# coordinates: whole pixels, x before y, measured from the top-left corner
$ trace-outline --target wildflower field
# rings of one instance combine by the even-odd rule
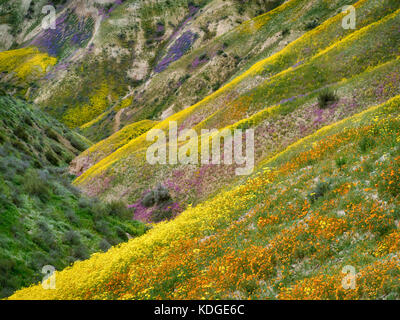
[[[284,0],[250,1],[233,0],[121,1],[76,2],[68,0],[56,4],[55,29],[40,30],[38,3],[29,5],[22,15],[10,4],[0,3],[0,51],[0,83],[0,298],[23,300],[400,300],[400,0]],[[245,165],[239,161],[203,162],[199,150],[211,150],[207,142],[228,141],[224,133],[251,132],[240,144],[234,139],[232,149],[247,152],[250,142],[254,142],[254,166],[247,176],[235,173]],[[45,265],[55,266],[55,288],[43,288],[40,270]],[[157,156],[165,156],[165,162],[153,163],[148,156],[157,141]],[[355,27],[346,27],[344,23],[354,9]],[[224,161],[229,156],[221,142],[216,149]],[[184,155],[198,162],[173,161]],[[154,131],[166,135],[152,140]],[[169,135],[176,129],[176,139]]]

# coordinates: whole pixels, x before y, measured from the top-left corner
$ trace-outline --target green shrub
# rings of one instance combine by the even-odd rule
[[[221,84],[222,83],[218,82],[212,85],[212,89],[213,91],[217,91],[221,86]]]
[[[45,154],[46,159],[53,165],[55,166],[59,166],[60,162],[59,160],[53,151],[49,150],[47,150]]]
[[[125,231],[121,228],[117,226],[115,230],[119,239],[121,239],[123,241],[128,241],[128,237]]]
[[[23,206],[23,200],[21,196],[18,192],[14,192],[12,197],[12,201],[14,205],[18,208],[22,208]]]
[[[0,260],[0,298],[3,298],[8,296],[12,294],[17,288],[17,286],[13,280],[12,273],[15,271],[16,267],[16,262],[12,259],[4,257],[3,256]]]
[[[34,141],[32,144],[33,147],[36,151],[41,152],[43,151],[43,145],[38,142],[39,141]]]
[[[325,109],[333,104],[339,100],[338,96],[337,96],[336,92],[326,89],[319,94],[318,99],[318,105],[320,109]]]
[[[155,209],[151,215],[151,219],[152,221],[157,223],[162,221],[171,219],[173,215],[172,210],[168,207],[170,206],[164,206],[160,208]]]
[[[73,251],[73,255],[76,259],[81,260],[85,260],[89,258],[90,257],[88,249],[85,245],[81,244],[75,247],[74,247]]]
[[[27,132],[26,128],[22,127],[24,126],[18,126],[14,131],[15,136],[16,136],[24,141],[29,141],[30,139],[30,137],[28,133]]]
[[[19,174],[25,173],[28,168],[30,167],[30,163],[28,161],[20,159],[14,157],[10,157],[9,159],[8,157],[8,165],[11,167],[15,168],[15,171]]]
[[[18,150],[23,152],[27,154],[30,154],[30,150],[28,146],[23,142],[20,140],[17,139],[12,142],[13,147],[14,147]]]
[[[157,205],[159,206],[166,202],[170,201],[171,199],[168,189],[161,185],[158,185],[155,189],[149,192],[143,197],[142,201],[142,205],[148,208],[155,206],[153,205]]]
[[[153,207],[155,204],[154,192],[152,191],[151,191],[145,195],[141,201],[143,206],[147,208]]]
[[[309,31],[314,29],[320,25],[319,21],[317,20],[319,19],[315,19],[310,21],[309,21],[305,23],[304,27],[306,31]]]
[[[0,272],[2,273],[6,273],[12,271],[12,270],[15,266],[15,262],[13,260],[9,259],[2,258],[1,260],[0,258]]]
[[[286,28],[282,30],[281,35],[283,37],[284,37],[290,34],[290,29]]]
[[[156,189],[154,191],[154,196],[156,204],[159,205],[168,201],[172,198],[171,197],[167,188],[163,187],[165,186],[158,185]]]
[[[49,138],[54,140],[58,142],[59,142],[59,136],[56,131],[52,128],[49,127],[45,129],[45,133]]]
[[[40,271],[44,265],[53,265],[60,271],[78,259],[87,259],[89,254],[98,250],[97,246],[101,239],[106,239],[108,248],[127,240],[126,230],[131,236],[139,236],[147,230],[143,224],[130,220],[122,221],[122,217],[131,219],[132,213],[128,212],[122,203],[112,203],[108,205],[97,199],[88,199],[75,187],[70,184],[72,179],[66,168],[50,166],[49,162],[56,165],[65,159],[74,157],[74,153],[67,150],[62,144],[56,141],[58,137],[70,135],[76,141],[75,146],[83,150],[84,140],[67,128],[39,114],[34,118],[25,113],[23,103],[13,106],[6,96],[0,98],[0,134],[4,139],[0,139],[0,192],[0,299],[11,294],[16,290],[40,281],[43,276]],[[29,136],[30,144],[22,141]],[[44,134],[47,127],[53,128],[47,130],[48,137]]]
[[[71,153],[67,153],[63,155],[63,160],[64,158],[65,163],[69,164],[74,160],[75,156]]]
[[[7,141],[7,136],[4,132],[0,131],[0,143],[3,143]]]
[[[91,208],[92,206],[91,200],[85,197],[81,197],[78,202],[78,204],[79,208],[83,209],[87,208]]]
[[[32,119],[29,115],[25,115],[23,119],[23,122],[28,125],[30,126],[34,126],[32,125],[34,124]]]
[[[65,213],[65,215],[69,222],[73,223],[74,225],[79,226],[80,222],[80,220],[78,216],[71,210],[67,210]]]
[[[49,264],[49,260],[47,255],[40,251],[37,251],[32,253],[31,252],[28,264],[32,270],[41,270],[43,266],[44,266]]]
[[[375,145],[375,141],[373,138],[366,136],[365,136],[360,140],[359,144],[359,148],[362,153],[366,153],[368,150],[372,149]]]
[[[72,146],[76,149],[81,152],[85,151],[88,147],[83,141],[79,140],[71,133],[66,136],[67,138],[70,142]]]
[[[96,221],[95,223],[95,227],[96,231],[103,235],[110,235],[110,229],[108,223],[104,221]]]
[[[379,177],[378,181],[377,181],[379,193],[382,197],[386,195],[391,199],[400,197],[400,156],[393,161],[389,165],[382,173]]]
[[[108,216],[109,215],[109,211],[106,205],[100,202],[96,202],[91,205],[90,212],[91,212],[93,216],[95,221],[98,221]]]
[[[12,295],[17,288],[15,287],[9,287],[5,285],[1,284],[0,287],[1,288],[0,293],[0,298],[5,298]],[[2,278],[7,279],[5,274],[4,274]],[[0,282],[2,282],[1,280],[0,278]],[[7,281],[6,279],[5,281]]]
[[[57,244],[54,236],[52,232],[49,230],[45,232],[39,230],[33,235],[32,239],[39,247],[46,251],[48,251],[51,249],[55,249],[57,248]]]
[[[37,224],[38,229],[43,232],[45,233],[50,232],[50,229],[48,225],[45,221],[38,221]]]

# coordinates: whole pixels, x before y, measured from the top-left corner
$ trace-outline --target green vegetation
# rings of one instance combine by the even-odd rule
[[[41,272],[44,265],[52,265],[59,271],[75,261],[89,258],[91,253],[104,250],[104,241],[114,246],[127,240],[127,234],[133,237],[143,234],[146,230],[145,225],[132,220],[132,214],[123,203],[115,201],[105,205],[96,199],[87,198],[71,185],[72,176],[68,174],[67,164],[81,151],[89,147],[83,138],[35,108],[20,100],[1,95],[0,100],[0,252],[0,297],[10,296],[15,290],[41,280],[44,275]]]

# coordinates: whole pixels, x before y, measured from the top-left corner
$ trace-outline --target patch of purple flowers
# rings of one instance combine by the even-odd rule
[[[167,54],[155,68],[155,72],[159,73],[165,70],[171,63],[176,61],[180,59],[192,46],[196,39],[197,39],[198,35],[190,31],[186,31],[183,35],[176,40],[170,48]]]

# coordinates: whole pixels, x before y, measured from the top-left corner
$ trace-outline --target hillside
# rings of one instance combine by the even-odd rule
[[[132,237],[143,234],[147,227],[137,222],[128,220],[131,216],[123,204],[116,202],[106,205],[95,199],[89,199],[71,185],[71,177],[68,173],[68,165],[74,157],[88,147],[86,139],[71,131],[65,126],[52,119],[24,101],[5,96],[0,96],[0,219],[0,298],[11,295],[14,291],[42,279],[41,267],[52,264],[56,269],[61,270],[77,260],[87,259],[92,252],[106,250],[113,245],[128,240],[128,234]]]
[[[56,275],[58,283],[57,290],[43,290],[40,285],[15,293],[12,299],[235,299],[243,298],[260,299],[399,299],[399,241],[400,113],[400,97],[397,98],[321,130],[301,141],[264,164],[256,174],[241,186],[225,192],[194,208],[189,208],[173,221],[159,224],[145,235],[102,254],[93,255],[90,260],[80,262]],[[343,276],[340,270],[349,264],[357,269],[357,290],[345,290],[340,286]]]
[[[400,300],[400,2],[396,0],[256,0],[139,1],[135,0],[56,1],[57,24],[55,30],[43,30],[39,27],[41,0],[30,5],[26,16],[27,1],[15,1],[23,7],[0,0],[0,31],[8,30],[0,51],[0,248],[0,297],[15,299],[101,299],[246,300],[361,299]],[[56,290],[44,290],[39,283],[41,267],[47,264],[56,266]],[[246,131],[246,138],[231,144],[235,159],[230,164],[226,136],[239,130]],[[343,6],[355,6],[356,28],[345,28],[343,22],[348,15]],[[198,151],[219,152],[224,163],[204,162]],[[238,162],[236,154],[250,151],[254,132],[254,156]],[[157,156],[168,164],[152,162],[148,156],[158,142]],[[349,271],[354,273],[354,286],[348,289]],[[247,164],[251,171],[237,174]],[[210,147],[208,143],[215,140],[223,143]],[[16,15],[21,28],[15,28]]]
[[[241,1],[212,1],[185,24],[184,28],[176,33],[164,50],[168,56],[161,61],[169,61],[168,57],[172,55],[174,61],[160,69],[157,64],[153,70],[149,69],[149,76],[137,87],[131,93],[128,100],[124,100],[128,105],[123,114],[123,120],[125,124],[144,119],[151,119],[162,120],[177,112],[190,106],[217,90],[232,77],[245,70],[254,63],[276,52],[306,32],[308,24],[317,17],[321,23],[330,17],[336,14],[337,10],[343,5],[344,1],[331,1],[329,5],[321,5],[321,1],[310,1],[307,5],[300,1],[290,1],[283,14],[265,15],[255,19],[254,22],[241,24],[250,17],[246,12],[251,8],[250,3],[266,3],[264,10],[269,12],[282,1],[268,1],[248,2],[244,5]],[[102,117],[91,129],[86,127],[82,132],[91,137],[93,131],[100,127],[110,127],[113,120],[113,113],[111,109],[104,113],[110,116],[106,118]],[[188,53],[180,58],[186,42],[182,42],[190,33],[198,36]],[[287,20],[290,15],[298,19]],[[237,3],[242,3],[238,8]]]
[[[359,30],[344,30],[341,25],[342,15],[335,16],[297,40],[276,54],[257,63],[248,70],[202,101],[158,123],[154,128],[167,130],[171,121],[178,121],[179,132],[192,127],[200,134],[200,129],[255,128],[255,156],[257,164],[281,151],[290,144],[324,126],[349,116],[371,106],[385,101],[398,93],[399,34],[396,28],[399,22],[398,3],[393,1],[381,2],[361,1],[357,4]],[[150,165],[146,160],[147,147],[151,145],[144,134],[125,145],[93,166],[84,166],[88,169],[73,182],[90,195],[108,199],[122,199],[132,205],[141,203],[143,192],[160,184],[169,186],[173,198],[180,208],[200,202],[235,180],[235,166],[217,165]],[[326,88],[336,92],[338,99],[332,108],[321,109],[317,102],[319,96]],[[280,7],[269,14],[280,15]],[[311,43],[316,46],[313,51],[307,50]],[[102,183],[105,178],[109,178],[109,184]],[[344,33],[342,38],[338,38],[338,32]],[[76,161],[86,161],[82,158]]]

